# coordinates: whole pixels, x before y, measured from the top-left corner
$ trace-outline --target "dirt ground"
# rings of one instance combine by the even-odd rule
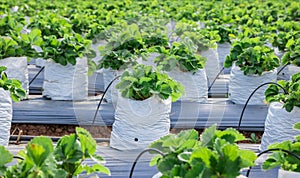
[[[39,136],[43,135],[45,136],[60,137],[66,135],[68,135],[75,132],[76,125],[51,125],[29,124],[12,124],[11,133],[11,135],[20,135],[18,134],[25,136]],[[80,126],[82,127],[90,131],[90,132],[94,138],[109,138],[111,133],[112,128],[110,127],[101,126],[91,128],[90,126]],[[244,143],[260,143],[261,137],[263,133],[264,132],[256,132],[242,131],[242,132],[247,139],[247,140],[241,142]],[[185,129],[171,129],[170,132],[175,134],[180,132],[180,131]],[[251,134],[254,133],[256,137],[251,139]],[[199,135],[203,130],[198,129]]]

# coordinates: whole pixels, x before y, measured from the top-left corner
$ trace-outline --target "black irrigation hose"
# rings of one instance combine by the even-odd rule
[[[264,83],[257,87],[251,94],[248,98],[244,106],[240,116],[239,123],[237,129],[239,131],[240,131],[240,127],[243,115],[248,104],[248,103],[253,95],[254,95],[256,91],[265,85],[272,84],[276,85],[282,89],[283,89],[283,90],[285,94],[289,93],[283,88],[285,87],[283,87],[277,83],[273,82],[267,82],[265,83]]]
[[[129,178],[133,178],[132,177],[134,170],[135,167],[140,157],[145,153],[151,151],[153,151],[161,155],[161,156],[165,156],[164,153],[163,154],[160,150],[152,148],[148,148],[148,149],[143,150],[137,157],[134,162],[131,169],[130,173]]]
[[[13,156],[14,159],[18,159],[23,160],[25,159],[19,156]]]
[[[291,63],[288,63],[284,65],[277,73],[277,75],[279,75],[283,69],[289,65]]]
[[[272,152],[275,151],[281,151],[293,156],[299,160],[300,162],[300,156],[294,153],[287,150],[282,149],[278,148],[272,148],[274,149],[269,149],[262,152],[257,155],[257,158],[266,153]],[[246,174],[246,177],[249,177],[250,172],[252,168],[253,167],[249,167],[249,168]]]
[[[222,68],[216,76],[211,84],[208,89],[208,93],[210,91],[212,87],[216,80],[223,71],[225,68],[226,67],[222,67]]]
[[[44,65],[33,78],[29,83],[29,87],[31,84],[44,69],[45,67]]]
[[[120,77],[120,75],[116,77],[109,83],[109,84],[102,95],[97,107],[96,111],[93,118],[93,121],[90,127],[89,131],[91,132],[95,122],[97,116],[98,110],[99,112],[100,107],[105,95],[112,84],[112,83]]]

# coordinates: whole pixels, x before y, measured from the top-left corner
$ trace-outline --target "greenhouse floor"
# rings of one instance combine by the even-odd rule
[[[111,176],[100,174],[98,175],[102,178],[106,177],[119,178],[125,178],[129,177],[131,168],[137,156],[142,150],[124,151],[120,151],[109,147],[106,142],[101,142],[103,143],[98,143],[97,149],[97,153],[103,156],[106,162],[105,166],[109,168],[111,172]],[[137,163],[133,173],[133,177],[140,178],[149,178],[158,172],[157,171],[156,167],[149,167],[149,161],[153,155],[145,153],[140,159]],[[277,177],[277,169],[273,169],[269,171],[262,171],[260,167],[261,164],[266,157],[267,156],[261,156],[257,161],[257,166],[253,167],[250,173],[249,178],[272,178]],[[25,148],[25,144],[19,144],[21,145],[10,144],[7,148],[12,154],[16,155],[18,151]],[[258,152],[259,144],[240,144],[240,147],[244,149],[254,150],[254,151]],[[92,164],[94,163],[88,160],[87,164]],[[246,174],[247,170],[243,170],[242,174]]]

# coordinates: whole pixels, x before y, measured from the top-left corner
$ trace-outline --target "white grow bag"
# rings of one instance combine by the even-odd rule
[[[204,51],[201,52],[200,55],[207,58],[206,64],[205,67],[206,74],[210,83],[215,79],[220,70],[220,63],[218,55],[217,49],[209,48],[208,50]]]
[[[184,87],[185,92],[179,100],[183,101],[192,102],[206,102],[208,97],[208,90],[207,79],[206,74],[204,69],[199,69],[198,71],[193,74],[192,72],[183,72],[178,70],[174,70],[168,73],[169,76],[182,84]]]
[[[13,78],[18,80],[22,83],[22,87],[25,89],[26,93],[26,98],[28,97],[29,89],[28,73],[27,62],[27,57],[8,57],[10,58],[1,59],[0,62],[0,66],[4,66],[7,67],[6,71],[5,71],[8,77],[8,78],[13,79]]]
[[[35,61],[35,65],[38,67],[44,67],[46,63],[46,60],[42,58],[36,58]]]
[[[219,60],[222,64],[225,62],[226,56],[230,54],[231,44],[226,42],[224,43],[218,43],[218,47],[217,48]]]
[[[43,96],[50,98],[53,100],[85,100],[88,96],[88,73],[87,58],[76,58],[76,65],[67,64],[66,66],[62,66],[62,65],[51,60],[47,60],[45,67],[44,77],[43,92]]]
[[[269,82],[275,82],[277,78],[277,73],[276,75],[277,70],[275,70],[268,72],[264,72],[261,76],[257,75],[244,75],[243,71],[241,71],[239,67],[234,64],[231,70],[229,84],[229,99],[236,104],[245,104],[251,93],[259,86],[264,83]],[[265,98],[264,93],[268,86],[266,85],[256,91],[254,95],[253,95],[248,103],[250,105],[264,105],[264,100]]]
[[[299,178],[300,176],[300,172],[288,171],[284,170],[280,168],[279,170],[278,168],[278,178]]]
[[[171,99],[163,100],[156,96],[154,96],[142,101],[138,101],[125,98],[119,96],[116,108],[115,117],[115,121],[113,125],[110,141],[110,146],[117,149],[121,150],[146,149],[150,143],[156,140],[165,135],[169,134],[170,124]]]
[[[9,141],[11,124],[12,118],[12,101],[10,95],[10,93],[2,88],[0,88],[0,145],[5,146],[7,146]]]
[[[265,128],[264,133],[262,137],[260,148],[261,152],[262,151],[266,150],[269,145],[277,142],[281,142],[287,140],[292,140],[296,139],[294,137],[300,134],[300,132],[296,130],[293,129],[293,125],[298,122],[300,122],[300,108],[295,106],[292,112],[288,112],[283,108],[283,104],[278,102],[272,102],[269,107],[267,117],[265,123]]]
[[[278,78],[280,80],[290,80],[293,74],[298,73],[300,72],[300,67],[299,67],[291,64],[287,66],[279,73]],[[278,70],[280,70],[279,68]]]

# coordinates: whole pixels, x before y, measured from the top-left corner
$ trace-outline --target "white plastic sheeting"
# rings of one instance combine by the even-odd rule
[[[8,77],[8,78],[13,79],[11,78],[17,79],[22,83],[22,87],[25,89],[26,93],[26,98],[27,98],[29,91],[28,71],[27,64],[27,57],[8,57],[10,58],[1,59],[0,62],[0,66],[5,66],[7,67],[6,71],[5,71]]]
[[[2,88],[0,88],[0,145],[5,146],[7,146],[9,141],[11,124],[12,118],[12,101],[10,95],[10,93]]]
[[[43,96],[50,98],[53,100],[85,100],[88,96],[88,73],[87,58],[76,58],[76,65],[67,64],[66,66],[62,66],[62,65],[51,60],[47,60],[45,67],[44,77],[43,92]]]
[[[165,135],[169,134],[170,124],[171,99],[163,100],[156,96],[154,96],[142,101],[133,100],[125,98],[119,96],[116,108],[115,117],[115,121],[113,125],[110,141],[110,146],[117,149],[122,150],[126,150],[143,149],[147,148],[150,143],[156,140]]]
[[[179,82],[184,86],[185,92],[179,100],[183,101],[194,102],[200,102],[202,103],[207,101],[208,95],[208,89],[206,73],[204,69],[200,69],[196,72],[195,73],[191,72],[184,72],[180,71],[178,69],[167,73],[172,78]]]
[[[207,59],[205,67],[206,74],[210,83],[215,79],[221,68],[219,59],[217,49],[209,48],[208,50],[204,51],[201,52],[200,55],[207,58]]]
[[[264,83],[269,82],[276,82],[277,76],[276,74],[277,70],[269,71],[271,72],[264,72],[261,76],[257,75],[244,75],[243,71],[241,71],[239,67],[234,64],[231,70],[229,84],[229,99],[233,102],[237,104],[245,104],[247,100],[253,91],[259,86]],[[264,93],[268,86],[266,85],[256,91],[254,95],[251,98],[248,104],[251,105],[264,105],[264,100],[265,98]]]
[[[293,129],[293,125],[298,122],[300,122],[300,108],[298,107],[294,107],[294,108],[291,112],[287,112],[283,107],[283,104],[278,102],[272,102],[269,107],[267,117],[265,121],[265,128],[264,133],[262,137],[260,148],[261,152],[262,151],[266,150],[269,145],[277,142],[281,142],[287,140],[292,140],[296,139],[294,137],[300,134],[300,132],[296,130]]]

